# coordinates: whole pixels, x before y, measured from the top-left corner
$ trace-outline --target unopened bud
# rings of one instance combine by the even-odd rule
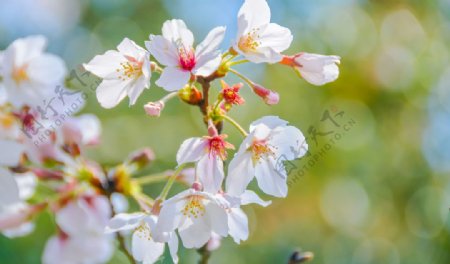
[[[192,184],[192,189],[193,189],[197,191],[201,191],[203,190],[203,186],[200,182],[196,181]]]
[[[159,117],[161,113],[165,106],[165,105],[163,101],[159,101],[155,102],[148,102],[145,106],[144,104],[144,109],[147,115],[157,117]]]
[[[198,89],[193,86],[189,85],[186,85],[185,87],[180,90],[179,90],[178,94],[180,98],[180,99],[189,104],[193,105],[197,105],[202,101],[203,97],[201,93]]]
[[[291,256],[289,262],[289,264],[295,264],[304,263],[309,261],[313,259],[314,256],[312,252],[305,252],[295,251]]]
[[[155,155],[153,151],[149,148],[145,148],[134,152],[129,155],[128,159],[128,163],[131,165],[135,165],[139,168],[138,169],[142,168],[146,166],[150,163],[155,160]]]
[[[273,105],[278,104],[279,100],[279,95],[278,93],[264,87],[260,85],[253,83],[252,86],[251,86],[255,94],[256,94],[263,99],[265,103],[269,105]]]

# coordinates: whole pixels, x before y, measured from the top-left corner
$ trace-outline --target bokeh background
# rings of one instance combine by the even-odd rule
[[[267,107],[247,89],[243,91],[247,104],[232,111],[231,115],[245,126],[263,115],[279,115],[301,129],[309,139],[310,155],[287,165],[290,171],[289,196],[285,199],[275,199],[269,208],[248,207],[244,210],[249,214],[251,233],[249,240],[238,246],[228,238],[224,240],[221,248],[213,253],[211,263],[286,263],[291,252],[298,248],[314,252],[314,263],[337,264],[399,264],[450,263],[450,63],[450,0],[269,0],[273,21],[289,27],[294,35],[294,42],[287,54],[301,51],[342,56],[341,75],[337,81],[322,87],[315,87],[298,78],[291,69],[281,66],[242,65],[237,68],[259,83],[279,92],[281,99],[280,105]],[[142,45],[150,33],[159,34],[163,21],[172,18],[184,19],[199,43],[213,26],[227,25],[227,35],[223,47],[227,49],[235,34],[237,13],[242,0],[94,0],[90,1],[62,0],[0,0],[0,48],[4,48],[14,39],[31,34],[45,34],[50,40],[49,50],[65,58],[69,69],[79,69],[80,64],[109,49],[113,49],[126,36]],[[129,108],[126,101],[110,111],[100,108],[92,92],[83,112],[98,114],[103,124],[102,144],[89,152],[89,156],[105,164],[117,164],[134,149],[151,146],[157,154],[157,162],[146,172],[156,172],[174,167],[176,150],[185,138],[202,135],[206,132],[198,109],[174,100],[169,102],[160,119],[145,116],[142,105],[165,95],[161,88],[154,86],[139,99],[135,107]],[[54,221],[46,214],[38,219],[36,231],[30,236],[13,240],[0,236],[0,263],[38,263],[46,240],[54,231]],[[199,255],[194,251],[180,250],[182,263],[194,263]],[[228,125],[225,130],[236,147],[242,138]],[[126,263],[122,255],[118,252],[110,263]],[[156,195],[162,186],[156,185],[147,189],[149,194]],[[88,78],[86,87],[77,83],[79,89],[86,89],[93,80]],[[239,81],[230,75],[230,82]],[[167,258],[160,263],[170,263]]]

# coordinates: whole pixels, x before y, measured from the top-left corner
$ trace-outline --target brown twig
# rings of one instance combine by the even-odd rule
[[[211,255],[211,251],[208,250],[206,245],[201,248],[197,250],[198,252],[201,256],[200,261],[199,259],[199,264],[207,264]]]

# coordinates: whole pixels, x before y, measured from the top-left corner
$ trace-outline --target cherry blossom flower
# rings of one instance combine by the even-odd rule
[[[54,55],[43,52],[47,45],[47,39],[43,36],[38,35],[18,39],[11,43],[3,53],[0,59],[1,66],[0,71],[0,75],[3,79],[4,88],[6,91],[8,102],[17,107],[21,107],[26,105],[33,106],[42,104],[43,100],[52,96],[56,87],[63,83],[67,70],[65,64],[62,59]]]
[[[213,131],[211,136],[200,137],[196,137],[185,140],[180,147],[177,154],[177,161],[179,165],[191,162],[196,162],[196,175],[198,176],[198,180],[202,183],[205,191],[212,193],[216,193],[220,189],[224,177],[223,162],[227,157],[226,149],[232,149],[235,147],[226,141],[227,135],[223,134],[219,136],[213,127]],[[214,126],[210,124],[210,128]]]
[[[157,216],[144,213],[134,213],[130,214],[124,213],[115,215],[110,221],[105,230],[108,233],[123,231],[133,230],[131,249],[132,254],[135,260],[150,264],[155,263],[162,255],[164,251],[165,242],[157,241],[153,238],[153,233],[156,227],[157,220]],[[171,254],[174,263],[178,263],[178,258],[177,254],[178,248],[178,238],[174,232],[172,232],[163,234],[162,239],[168,241],[169,250]]]
[[[106,226],[111,216],[111,210],[108,199],[104,196],[98,195],[85,195],[72,201],[60,209],[56,213],[56,222],[63,232],[72,237],[81,236],[88,234],[92,234],[103,235]]]
[[[221,90],[220,96],[224,101],[224,107],[227,111],[231,109],[232,105],[241,105],[245,103],[245,100],[240,96],[239,91],[242,88],[243,84],[241,83],[236,84],[232,86],[229,86],[226,82],[222,80],[221,82],[222,88],[222,92]]]
[[[0,167],[0,229],[3,234],[10,237],[13,237],[26,235],[34,229],[34,225],[29,222],[32,215],[40,210],[40,206],[32,207],[28,206],[24,201],[28,190],[23,189],[22,194],[17,182],[9,171]],[[28,187],[20,186],[24,188]]]
[[[47,264],[58,264],[62,263],[67,264],[75,264],[80,263],[87,264],[106,263],[112,256],[114,248],[109,238],[105,236],[93,235],[88,235],[71,237],[61,232],[60,234],[52,237],[47,241],[42,257],[42,263]]]
[[[130,100],[130,105],[134,104],[142,92],[150,87],[151,65],[148,52],[139,46],[132,40],[126,38],[117,46],[117,50],[110,50],[102,55],[95,56],[89,63],[83,65],[86,70],[103,79],[96,91],[97,98],[102,107],[107,108],[112,108],[119,104],[127,95]]]
[[[268,194],[279,197],[285,197],[287,194],[287,183],[286,185],[287,174],[283,162],[296,159],[302,157],[307,151],[307,145],[304,137],[300,130],[292,126],[288,126],[286,121],[274,116],[266,116],[254,122],[250,126],[250,134],[245,138],[238,151],[230,163],[229,167],[229,171],[226,183],[226,189],[230,195],[238,196],[242,194],[251,180],[256,176],[258,184],[262,191]]]
[[[339,71],[338,64],[340,64],[340,56],[328,56],[316,54],[306,53],[300,53],[293,56],[288,56],[284,57],[282,63],[290,66],[294,68],[299,74],[302,77],[308,82],[314,85],[323,85],[327,83],[335,81],[339,75]]]
[[[156,84],[168,91],[176,91],[182,89],[190,79],[191,75],[205,76],[209,76],[219,67],[221,60],[220,50],[218,49],[223,39],[225,31],[225,27],[217,27],[211,30],[203,41],[194,49],[193,45],[194,39],[192,32],[187,27],[183,20],[176,19],[165,21],[162,28],[162,35],[150,35],[150,41],[146,41],[146,47],[155,58],[162,64],[166,66]]]
[[[222,197],[213,195],[207,192],[198,191],[194,189],[188,189],[163,202],[156,227],[156,233],[172,232],[177,229],[184,246],[187,248],[200,248],[210,240],[213,232],[220,236],[225,237],[228,235],[228,220],[225,208],[230,206],[228,201]]]
[[[260,85],[253,83],[251,83],[251,87],[255,94],[262,98],[267,105],[273,105],[278,104],[279,100],[279,95],[278,93],[264,87]]]
[[[266,0],[246,0],[239,11],[238,16],[238,28],[236,40],[233,46],[234,50],[250,61],[256,63],[276,63],[282,60],[282,56],[280,53],[288,48],[292,41],[293,37],[289,29],[274,23],[270,23],[271,16],[271,12]]]

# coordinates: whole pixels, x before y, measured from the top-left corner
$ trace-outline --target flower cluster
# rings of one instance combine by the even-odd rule
[[[226,29],[222,27],[213,28],[198,45],[194,45],[194,36],[183,21],[178,19],[168,20],[162,25],[162,35],[150,35],[144,49],[127,37],[115,49],[97,56],[83,66],[85,70],[102,79],[95,91],[98,101],[103,108],[113,108],[128,96],[130,106],[135,104],[139,96],[150,87],[151,75],[158,75],[155,84],[170,93],[157,101],[146,103],[143,108],[148,116],[160,117],[168,100],[178,97],[181,101],[200,109],[205,126],[205,135],[184,140],[176,153],[176,170],[140,177],[132,177],[155,159],[151,149],[140,150],[131,154],[121,163],[113,167],[104,167],[83,155],[85,147],[100,142],[100,122],[94,115],[64,116],[64,122],[58,124],[42,107],[54,93],[69,95],[75,94],[65,87],[66,67],[60,58],[44,52],[46,40],[40,36],[18,39],[0,54],[0,189],[0,231],[7,236],[24,235],[32,231],[34,217],[44,210],[51,212],[57,225],[56,234],[48,240],[42,259],[43,263],[104,263],[112,256],[114,238],[118,239],[120,247],[132,262],[154,263],[162,256],[166,242],[174,263],[178,262],[179,239],[185,248],[197,248],[202,252],[214,250],[220,246],[220,239],[230,236],[237,244],[249,238],[248,219],[242,207],[254,203],[264,206],[270,205],[271,201],[264,201],[248,187],[254,177],[261,192],[274,197],[286,197],[288,192],[285,162],[300,158],[306,154],[308,146],[301,131],[277,116],[266,116],[252,122],[247,130],[229,115],[231,110],[246,103],[240,91],[247,87],[268,105],[278,104],[281,99],[278,93],[251,80],[236,70],[235,66],[245,63],[265,63],[289,66],[305,80],[313,85],[322,85],[337,79],[339,58],[302,52],[294,55],[283,55],[294,39],[289,29],[271,22],[271,12],[266,0],[245,0],[237,15],[237,35],[227,50],[220,50]],[[242,134],[242,143],[237,148],[227,141],[227,135],[222,133],[225,124],[231,125]],[[166,184],[158,197],[152,198],[143,192],[142,186],[166,180]],[[57,124],[44,132],[46,140],[37,142],[32,136],[38,133],[41,123]],[[175,182],[188,186],[185,190],[168,198],[171,188]],[[139,212],[127,213],[128,202],[125,198],[132,198],[140,207]],[[244,82],[230,85],[223,80],[230,74],[238,76]],[[221,79],[221,86],[215,98],[211,98],[213,81]],[[51,109],[56,113],[64,112],[65,101]],[[124,238],[128,231],[132,233],[131,246]]]

